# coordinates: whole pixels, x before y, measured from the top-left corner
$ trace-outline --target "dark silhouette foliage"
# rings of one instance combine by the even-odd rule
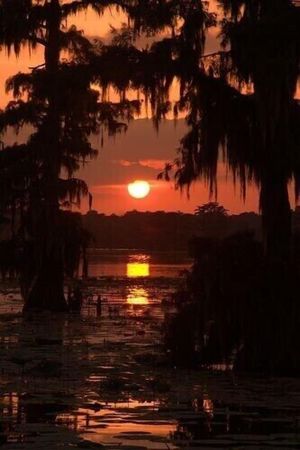
[[[188,187],[200,178],[208,183],[211,193],[217,195],[218,162],[223,160],[228,172],[232,174],[235,182],[239,182],[242,196],[247,196],[247,184],[252,181],[259,187],[264,243],[262,275],[258,276],[258,282],[263,288],[252,287],[253,299],[243,289],[240,293],[246,300],[245,311],[255,302],[257,309],[257,321],[262,331],[256,334],[246,333],[249,338],[245,338],[244,367],[280,371],[285,367],[294,371],[299,353],[297,346],[299,340],[299,309],[297,300],[295,280],[299,269],[295,264],[292,236],[292,220],[288,187],[292,181],[295,186],[295,196],[298,198],[300,141],[299,128],[300,115],[299,102],[295,97],[299,73],[300,51],[300,10],[295,2],[288,0],[219,0],[219,5],[223,14],[220,20],[208,11],[206,2],[188,2],[185,10],[177,6],[172,27],[167,15],[164,26],[171,32],[168,36],[154,43],[147,52],[126,47],[126,51],[134,55],[134,64],[143,75],[132,79],[135,87],[144,91],[148,96],[156,126],[172,107],[175,117],[180,113],[185,113],[189,131],[181,140],[178,156],[173,164],[167,164],[164,175],[168,180],[170,170],[174,169],[178,188]],[[205,54],[205,40],[207,29],[218,21],[221,30],[222,46],[219,51],[212,54]],[[162,3],[148,1],[138,12],[146,21],[150,10],[152,18]],[[180,99],[174,106],[169,98],[170,89],[175,78],[180,86]],[[231,280],[226,285],[225,303],[231,301],[230,293],[238,280],[233,271]],[[278,326],[281,341],[272,342],[274,331]],[[244,260],[248,260],[247,248],[242,247]],[[142,18],[137,14],[138,23],[143,28]],[[229,320],[228,331],[234,329]],[[255,319],[253,313],[250,322],[252,326]],[[219,334],[226,328],[218,327]],[[251,287],[245,278],[245,285]]]
[[[25,247],[30,243],[30,256],[27,262],[26,274],[22,276],[23,292],[25,292],[25,310],[44,309],[63,312],[67,307],[64,294],[64,271],[75,272],[70,269],[63,232],[66,217],[61,210],[78,203],[83,195],[88,195],[88,188],[84,181],[74,178],[74,174],[85,161],[96,156],[96,151],[89,142],[89,136],[93,133],[113,135],[127,128],[126,123],[138,108],[138,102],[123,101],[119,103],[106,102],[91,85],[95,80],[90,61],[93,55],[101,56],[101,46],[95,46],[74,27],[65,30],[64,24],[67,17],[91,6],[100,14],[114,2],[83,1],[67,3],[57,0],[39,2],[18,0],[0,2],[0,42],[8,50],[18,54],[23,45],[33,49],[38,45],[44,47],[44,63],[32,69],[30,73],[19,73],[7,81],[7,90],[13,93],[14,98],[0,114],[0,127],[3,134],[9,126],[18,130],[25,125],[30,125],[32,132],[26,143],[9,146],[4,145],[0,155],[1,189],[1,209],[18,216],[19,232],[23,237]],[[79,243],[76,221],[69,221],[70,235]],[[67,52],[68,58],[62,59],[62,51]]]
[[[166,346],[170,350],[173,363],[185,366],[206,366],[211,367],[221,364],[243,371],[285,375],[299,375],[300,362],[298,320],[291,320],[290,312],[298,317],[299,311],[297,303],[297,280],[295,275],[299,269],[299,256],[293,255],[294,263],[293,282],[290,273],[283,273],[280,264],[271,273],[266,269],[262,245],[253,239],[253,235],[247,232],[230,236],[222,240],[213,238],[196,238],[191,244],[191,253],[195,261],[191,272],[187,275],[186,285],[175,296],[178,312],[167,325]],[[286,311],[284,314],[279,299],[285,302]]]
[[[227,215],[227,210],[221,205],[220,205],[216,202],[211,202],[198,206],[195,210],[195,214],[199,216],[210,215],[216,215],[226,217]]]
[[[166,166],[165,177],[173,167],[178,188],[188,187],[196,180],[203,179],[208,183],[212,194],[217,194],[217,179],[218,161],[223,160],[236,182],[240,181],[241,195],[246,196],[248,182],[254,182],[260,187],[260,205],[263,217],[265,252],[270,259],[288,259],[291,241],[291,215],[287,184],[294,180],[296,197],[298,196],[299,150],[299,102],[294,98],[299,74],[300,45],[299,36],[300,9],[290,0],[269,1],[265,0],[218,1],[222,16],[218,17],[208,11],[207,3],[198,0],[161,2],[148,0],[144,2],[132,2],[130,9],[132,33],[125,29],[115,41],[118,45],[106,49],[108,56],[113,55],[115,61],[124,61],[124,71],[110,70],[116,74],[111,84],[122,92],[131,87],[142,92],[150,105],[155,125],[172,110],[175,117],[180,113],[185,113],[189,131],[182,139],[178,155],[174,163]],[[205,55],[205,43],[207,31],[217,23],[220,27],[222,42],[220,51]],[[137,33],[153,33],[164,30],[164,36],[157,40],[147,49],[139,49],[133,45]],[[173,105],[168,94],[176,79],[180,89],[180,100]],[[97,68],[97,57],[93,62]]]

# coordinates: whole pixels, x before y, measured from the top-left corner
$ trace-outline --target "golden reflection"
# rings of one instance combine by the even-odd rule
[[[154,402],[132,402],[130,398],[127,404],[120,402],[112,404],[107,403],[105,407],[95,412],[95,409],[81,408],[70,414],[61,414],[57,416],[56,421],[57,424],[66,426],[67,428],[81,433],[81,437],[95,443],[102,443],[112,445],[119,448],[122,440],[129,444],[131,439],[130,435],[135,435],[135,441],[143,441],[143,445],[138,446],[145,448],[150,443],[149,436],[153,435],[160,436],[168,441],[169,437],[175,432],[176,426],[175,421],[166,422],[148,423],[136,422],[136,415],[139,408],[151,411],[157,406]],[[174,448],[174,446],[166,443],[162,447],[157,445],[155,448]],[[114,415],[114,420],[107,420],[107,417]]]
[[[150,272],[150,268],[149,263],[143,262],[129,262],[131,263],[127,263],[127,277],[129,278],[148,277],[149,277]]]
[[[134,305],[147,305],[149,304],[149,300],[147,291],[143,288],[131,288],[127,297],[127,304]]]
[[[3,396],[1,403],[2,403],[2,412],[3,416],[13,417],[17,416],[19,409],[19,398],[18,394],[14,392],[11,392]]]
[[[212,400],[208,398],[204,398],[203,401],[203,411],[209,415],[209,416],[213,417],[214,413],[214,407],[213,402]]]

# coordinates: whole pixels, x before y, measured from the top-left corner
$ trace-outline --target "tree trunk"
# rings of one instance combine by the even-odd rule
[[[67,305],[64,294],[62,256],[58,245],[51,245],[50,249],[44,249],[40,254],[40,266],[35,270],[35,274],[28,292],[23,311],[25,312],[33,310],[46,310],[56,312],[63,312],[67,310]]]
[[[48,87],[48,113],[42,128],[41,137],[45,140],[41,144],[41,152],[43,156],[43,162],[42,193],[35,193],[36,200],[32,206],[32,210],[34,217],[34,249],[35,261],[33,265],[34,269],[31,279],[31,284],[27,290],[28,294],[25,302],[24,311],[35,309],[40,309],[54,311],[67,311],[67,305],[64,295],[64,276],[63,243],[60,238],[60,217],[58,184],[61,166],[60,131],[59,100],[59,93],[57,80],[59,68],[60,50],[60,32],[61,12],[58,0],[50,0],[47,23],[47,43],[45,49],[45,69],[52,83]]]
[[[287,182],[282,178],[270,175],[262,181],[260,200],[262,213],[265,253],[265,265],[260,278],[260,287],[253,292],[253,301],[248,306],[247,317],[251,318],[246,325],[244,346],[237,363],[237,369],[244,371],[250,371],[281,375],[300,375],[300,335],[299,318],[300,310],[297,292],[297,269],[293,264],[291,252],[291,212],[289,200]]]
[[[291,237],[292,233],[291,228],[291,210],[288,191],[287,182],[284,178],[269,174],[261,183],[260,202],[260,206],[262,213],[262,221],[264,242],[265,254],[267,261],[271,264],[284,264],[289,263],[291,251]]]

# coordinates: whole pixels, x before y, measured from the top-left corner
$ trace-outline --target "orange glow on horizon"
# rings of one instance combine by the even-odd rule
[[[99,184],[89,186],[93,196],[93,209],[106,214],[113,214],[122,215],[128,211],[138,210],[142,212],[151,211],[180,211],[184,213],[192,213],[197,206],[216,199],[210,197],[208,188],[204,181],[199,181],[192,186],[190,192],[189,198],[186,191],[181,192],[175,189],[173,181],[169,182],[154,180],[151,184],[152,191],[156,195],[150,195],[143,199],[141,203],[127,194],[126,190],[127,184],[111,185]],[[227,177],[222,174],[218,178],[218,192],[217,201],[225,207],[232,214],[238,214],[242,212],[249,211],[258,212],[259,208],[259,189],[253,184],[249,185],[247,189],[247,195],[244,202],[240,192],[239,185],[235,186],[230,176]],[[88,210],[87,200],[83,200],[81,207],[83,213]],[[292,206],[294,204],[292,192],[292,185],[290,189]],[[86,172],[83,172],[83,178],[87,178]]]

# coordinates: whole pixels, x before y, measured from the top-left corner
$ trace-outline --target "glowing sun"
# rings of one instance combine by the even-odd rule
[[[132,197],[136,199],[142,199],[146,197],[149,194],[150,190],[150,184],[146,181],[137,180],[133,182],[128,184],[127,188],[130,195]]]

